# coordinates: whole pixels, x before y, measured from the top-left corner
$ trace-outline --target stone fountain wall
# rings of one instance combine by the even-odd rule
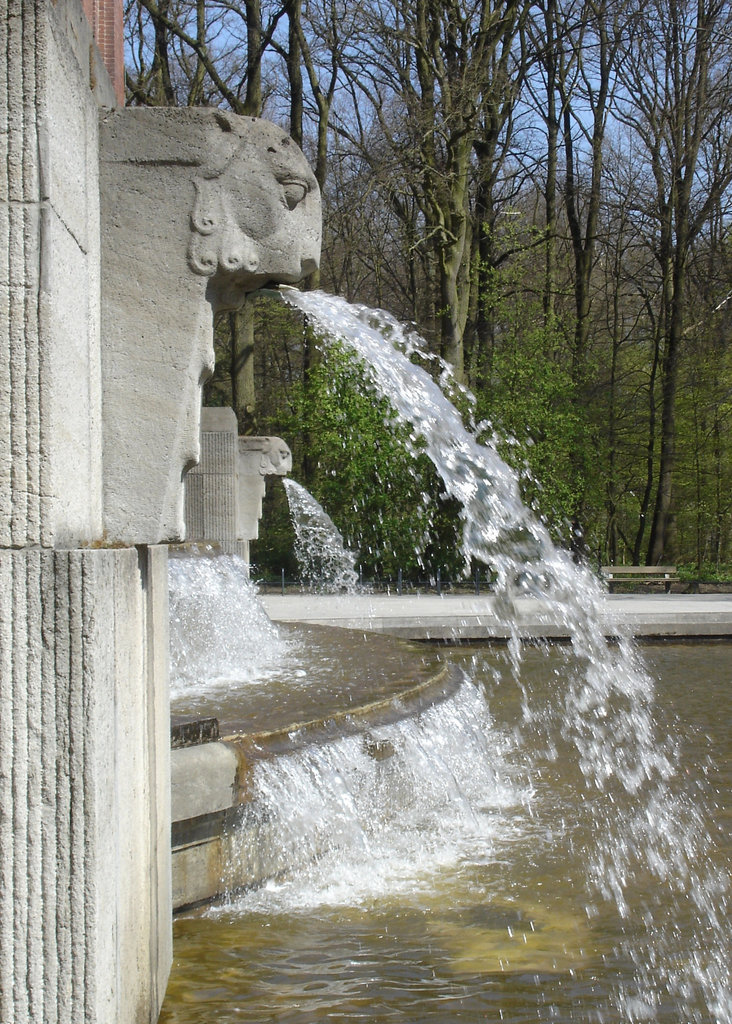
[[[123,1024],[157,1019],[171,958],[169,837],[166,548],[107,547],[104,537],[101,346],[103,307],[100,285],[99,105],[114,105],[115,96],[79,2],[21,2],[10,1],[0,23],[0,147],[0,561],[0,1019],[6,1024],[31,1022]]]
[[[273,125],[209,111],[115,111],[115,95],[79,0],[8,0],[0,13],[0,656],[0,1021],[4,1024],[135,1024],[157,1020],[171,959],[170,796],[168,675],[167,542],[183,539],[183,474],[199,457],[200,387],[212,360],[212,312],[241,304],[243,294],[270,281],[294,282],[318,265],[320,225],[318,188],[299,150]]]

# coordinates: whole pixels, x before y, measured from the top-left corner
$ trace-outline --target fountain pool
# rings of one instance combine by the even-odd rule
[[[421,645],[395,641],[390,637],[305,624],[275,625],[268,618],[249,579],[246,564],[237,556],[204,557],[184,555],[171,559],[169,569],[171,648],[171,711],[179,719],[218,718],[221,735],[258,734],[285,729],[295,723],[323,720],[352,711],[371,701],[383,701],[429,683],[443,668],[437,651]]]
[[[175,960],[161,1024],[188,1024],[278,1021],[305,1024],[337,1021],[408,1022],[491,1021],[625,1024],[633,1020],[672,1024],[725,1020],[730,1008],[709,1009],[700,990],[688,992],[684,1002],[666,992],[665,975],[698,956],[693,907],[679,897],[671,877],[662,883],[651,870],[629,880],[622,909],[587,890],[587,861],[603,838],[585,804],[594,797],[566,742],[523,714],[527,688],[537,706],[549,701],[559,678],[573,668],[570,648],[526,649],[518,678],[507,650],[466,646],[438,652],[473,680],[465,702],[472,704],[490,765],[470,765],[457,783],[469,806],[454,807],[430,820],[415,812],[397,766],[378,762],[369,798],[360,801],[357,760],[339,759],[335,750],[285,778],[268,782],[283,800],[288,781],[294,802],[304,799],[300,785],[317,785],[317,768],[333,794],[339,778],[345,790],[332,819],[341,836],[318,862],[296,865],[276,882],[175,922]],[[659,681],[656,706],[658,733],[675,737],[680,768],[671,782],[676,807],[697,809],[705,825],[706,856],[720,872],[729,863],[732,814],[732,661],[728,645],[646,647],[642,655]],[[443,761],[470,761],[473,751],[447,709],[441,724]],[[707,935],[709,962],[700,961],[695,969],[726,971],[717,937]],[[406,747],[411,738],[395,724],[382,735]],[[343,815],[361,816],[359,828],[343,828]],[[430,722],[421,723],[423,746],[429,741]],[[644,962],[644,985],[639,984],[638,959]],[[619,802],[618,819],[630,809]]]
[[[483,1020],[487,1019],[732,1024],[729,922],[729,804],[706,776],[725,772],[729,751],[725,725],[716,767],[696,758],[693,742],[686,743],[685,692],[659,685],[622,628],[611,646],[605,642],[606,596],[590,570],[553,545],[547,529],[522,503],[518,479],[490,444],[481,444],[431,377],[410,361],[420,342],[388,315],[321,294],[292,292],[288,300],[303,310],[319,332],[346,342],[368,366],[374,385],[411,429],[461,508],[463,556],[490,565],[496,574],[493,604],[509,622],[516,593],[528,594],[560,621],[571,641],[566,648],[523,650],[516,627],[504,654],[452,653],[453,671],[463,673],[463,683],[441,700],[363,735],[328,736],[257,764],[252,779],[254,813],[274,837],[280,857],[275,877],[241,901],[182,928],[245,927],[246,940],[233,940],[213,987],[185,988],[195,972],[185,965],[182,987],[193,1007],[207,1001],[221,1009],[220,1020]],[[729,723],[728,651],[718,668],[705,676],[687,665],[686,681],[703,679],[708,733],[723,709]],[[168,1016],[169,1020],[215,1020],[209,1004],[198,1017]],[[517,1002],[506,976],[522,991]]]
[[[404,642],[395,642],[393,638],[324,626],[290,624],[279,627],[284,650],[276,665],[271,664],[264,680],[249,680],[247,684],[232,686],[230,681],[221,678],[217,684],[198,690],[178,685],[172,701],[173,714],[184,719],[217,717],[221,735],[269,732],[287,728],[295,723],[323,720],[358,709],[364,702],[385,700],[432,680],[441,670],[440,658],[435,651]]]

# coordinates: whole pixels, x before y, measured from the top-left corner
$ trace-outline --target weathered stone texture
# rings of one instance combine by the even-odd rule
[[[104,536],[121,543],[156,543],[184,538],[182,474],[198,461],[201,382],[213,364],[213,312],[239,307],[248,292],[270,282],[296,282],[317,266],[320,247],[320,202],[318,186],[301,152],[280,129],[265,121],[203,109],[127,109],[103,115],[100,131],[100,181],[101,185],[104,484]]]
[[[79,0],[11,0],[0,13],[0,1022],[7,1024],[133,1024],[156,1019],[171,961],[167,656],[167,549],[95,550],[82,545],[102,543],[102,472],[98,100],[113,101],[113,93],[101,68]]]
[[[89,85],[90,33],[78,4],[70,1],[24,3],[13,0],[0,27],[5,39],[0,42],[0,187],[0,335],[4,342],[0,360],[0,545],[72,545],[101,535],[101,435],[99,333],[99,253],[97,147],[97,102]]]
[[[248,542],[258,537],[258,525],[262,515],[262,501],[265,495],[266,485],[265,476],[270,475],[286,476],[292,469],[292,457],[289,447],[281,438],[265,436],[243,436],[238,439],[238,474],[237,537]]]
[[[237,418],[230,408],[205,408],[201,412],[200,463],[190,470],[185,479],[185,518],[186,538],[187,542],[205,541],[219,545],[222,550],[249,559],[249,540],[257,538],[267,475],[285,475],[292,469],[291,451],[281,438],[253,436],[237,437]]]
[[[203,408],[201,423],[200,461],[186,475],[185,519],[186,541],[206,540],[218,542],[228,551],[228,545],[236,541],[237,511],[237,421],[233,410],[227,408],[215,409]]]
[[[167,668],[154,649],[167,638],[167,582],[165,550],[125,551],[0,551],[0,819],[0,1018],[4,1024],[102,1022],[137,1024],[139,1005],[159,1006],[170,956],[170,872],[167,854],[169,839]]]

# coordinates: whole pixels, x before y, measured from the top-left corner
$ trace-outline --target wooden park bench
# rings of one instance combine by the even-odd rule
[[[618,565],[614,566],[601,566],[602,577],[608,581],[609,591],[613,593],[613,584],[620,582],[648,584],[663,583],[666,593],[670,592],[672,582],[680,580],[675,566],[639,566]]]

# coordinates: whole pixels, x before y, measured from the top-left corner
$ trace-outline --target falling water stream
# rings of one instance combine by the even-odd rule
[[[358,586],[358,574],[355,568],[355,555],[345,548],[342,536],[330,517],[315,498],[301,485],[289,478],[284,478],[284,483],[295,533],[295,555],[298,562],[302,582],[310,589],[322,593],[355,592]]]
[[[485,1020],[684,1024],[731,1024],[729,922],[729,805],[708,778],[730,754],[726,731],[709,761],[680,725],[684,688],[656,699],[652,672],[621,628],[616,643],[608,646],[600,622],[607,619],[604,593],[590,572],[553,545],[545,528],[522,504],[517,477],[490,446],[480,445],[432,378],[409,361],[417,341],[391,317],[323,294],[288,292],[288,301],[302,309],[320,332],[348,343],[369,367],[375,385],[414,430],[463,512],[463,555],[489,564],[498,575],[494,602],[508,616],[515,593],[529,594],[565,624],[572,643],[567,648],[523,648],[516,635],[503,653],[479,651],[446,654],[465,679],[453,697],[419,716],[394,723],[368,739],[351,736],[263,764],[256,781],[262,813],[275,816],[285,856],[281,878],[177,928],[183,976],[173,978],[162,1020],[179,1024],[203,1021],[481,1021]],[[704,685],[729,716],[730,677],[725,653]],[[210,982],[189,986],[196,956],[218,963]]]
[[[169,562],[169,611],[171,636],[170,655],[171,698],[174,704],[177,700],[186,699],[192,702],[189,711],[195,711],[195,699],[213,691],[218,697],[233,687],[265,683],[279,669],[287,650],[287,644],[256,598],[256,587],[249,581],[248,566],[237,556],[172,557]]]

